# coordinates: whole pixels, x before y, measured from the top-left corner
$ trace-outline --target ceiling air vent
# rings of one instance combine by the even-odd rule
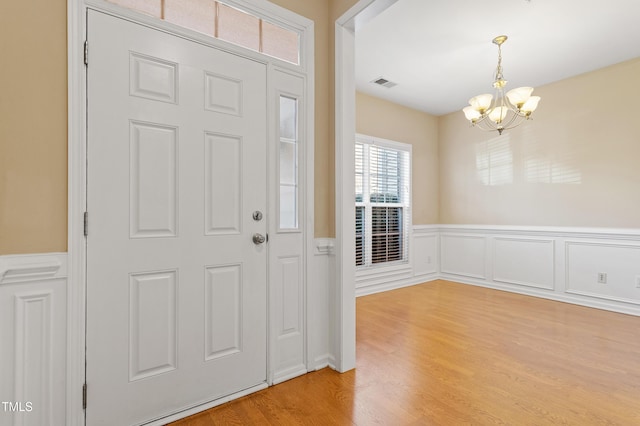
[[[370,82],[387,88],[391,88],[397,85],[397,83],[392,82],[382,77],[380,77],[378,78],[373,80]]]

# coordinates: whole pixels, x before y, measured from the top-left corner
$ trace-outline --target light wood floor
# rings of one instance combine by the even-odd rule
[[[578,425],[640,425],[640,318],[482,288],[442,281],[437,281],[357,299],[357,369],[343,374],[326,369],[303,376],[177,422],[173,426],[234,425]]]

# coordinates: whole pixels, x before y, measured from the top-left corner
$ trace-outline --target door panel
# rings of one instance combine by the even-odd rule
[[[270,151],[271,163],[276,165],[270,173],[271,187],[278,188],[270,193],[270,200],[277,212],[269,216],[270,228],[275,231],[270,234],[269,253],[270,259],[269,278],[271,317],[271,378],[275,384],[307,372],[305,344],[307,340],[305,321],[306,316],[305,253],[305,211],[303,201],[306,196],[304,178],[305,174],[304,161],[309,142],[306,138],[305,105],[305,79],[303,75],[277,69],[272,74],[271,82],[272,100],[277,124],[274,128],[274,145]]]
[[[266,246],[254,244],[251,237],[255,232],[266,233],[266,221],[253,221],[252,211],[267,212],[266,137],[266,65],[96,11],[88,11],[88,36],[90,51],[88,82],[87,208],[89,212],[89,234],[87,238],[87,425],[141,424],[266,382]]]

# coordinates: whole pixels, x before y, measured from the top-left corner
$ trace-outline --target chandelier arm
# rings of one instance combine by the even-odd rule
[[[508,130],[514,128],[518,126],[525,120],[529,119],[526,115],[518,112],[514,109],[510,108],[511,113],[509,118],[498,125],[489,118],[488,114],[484,116],[471,125],[474,127],[476,127],[483,131],[489,132],[503,130],[501,131]]]
[[[478,128],[481,130],[489,132],[498,130],[493,121],[492,121],[487,117],[489,116],[485,116],[471,125]]]
[[[519,125],[520,123],[525,117],[520,114],[516,111],[515,110],[511,110],[513,114],[512,114],[511,118],[507,121],[507,123],[503,125],[503,130],[510,129],[515,127]]]

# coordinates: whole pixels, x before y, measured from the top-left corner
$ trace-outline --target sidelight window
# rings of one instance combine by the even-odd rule
[[[280,95],[279,108],[279,170],[279,229],[298,229],[298,207],[299,183],[298,160],[299,151],[298,126],[298,100],[292,97]]]

